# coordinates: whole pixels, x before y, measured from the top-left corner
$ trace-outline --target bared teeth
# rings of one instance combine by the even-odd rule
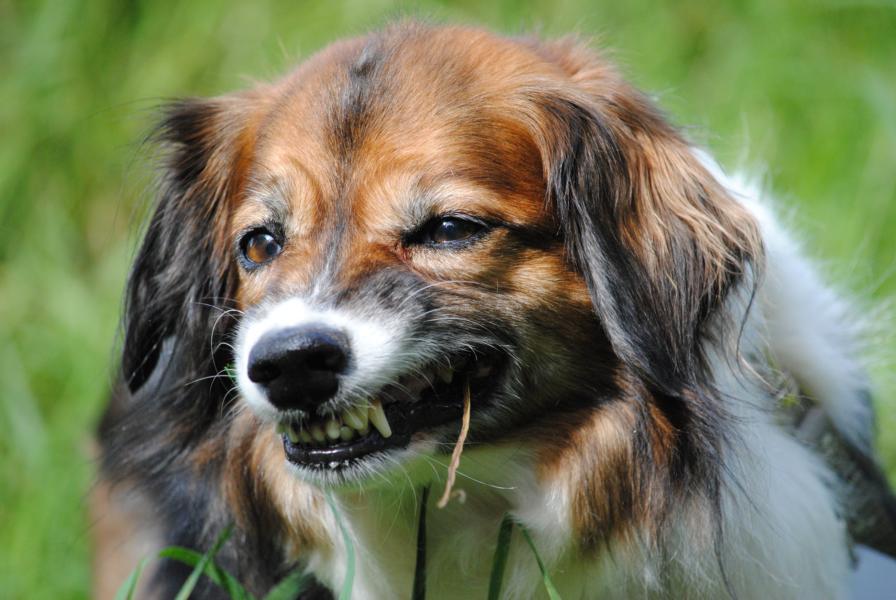
[[[360,430],[366,426],[366,411],[358,410],[354,407],[344,410],[342,416],[344,422],[351,428],[356,430]],[[364,415],[363,420],[360,415],[360,414]]]
[[[392,432],[381,402],[378,398],[371,402],[371,406],[368,410],[369,418],[370,422],[384,438],[389,438],[392,434]]]
[[[369,433],[370,411],[378,412],[371,408],[355,406],[344,411],[339,416],[333,417],[313,423],[305,423],[301,426],[297,423],[281,422],[276,425],[276,433],[284,435],[294,444],[299,443],[307,445],[319,446],[338,440],[349,441],[357,437],[361,437]],[[392,434],[381,405],[378,400],[379,410],[376,417],[379,423],[378,430],[386,437]]]
[[[363,406],[357,406],[352,409],[355,415],[361,423],[361,427],[357,431],[365,433],[369,431],[369,415],[368,408]]]
[[[315,419],[316,422],[281,422],[276,425],[276,432],[288,438],[293,445],[299,443],[311,446],[322,446],[340,441],[347,442],[367,435],[371,427],[377,430],[383,438],[391,438],[393,432],[384,409],[382,398],[377,398],[362,406],[352,406],[326,419]],[[456,361],[453,368],[447,365],[434,365],[422,370],[416,374],[402,377],[395,385],[410,397],[406,401],[419,401],[424,390],[439,382],[447,385],[452,383],[457,373],[471,371],[476,378],[486,377],[494,372],[494,365],[487,359],[473,362],[467,359]]]
[[[325,430],[326,434],[329,439],[334,440],[339,439],[340,433],[340,424],[336,422],[336,420],[330,417],[325,424]]]
[[[310,434],[314,442],[321,444],[326,441],[326,436],[323,429],[319,424],[315,424],[310,427]]]

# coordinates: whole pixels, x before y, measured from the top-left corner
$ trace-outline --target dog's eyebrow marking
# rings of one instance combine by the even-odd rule
[[[405,208],[408,216],[414,221],[422,221],[443,214],[454,214],[467,212],[465,207],[477,207],[471,212],[477,212],[481,217],[503,222],[507,219],[500,218],[492,200],[494,194],[486,188],[469,179],[456,177],[456,172],[444,172],[429,177],[424,181],[418,177],[410,191],[409,199]],[[483,202],[483,198],[488,200]]]
[[[281,223],[286,221],[290,213],[288,201],[286,200],[285,187],[282,183],[272,180],[270,182],[253,184],[246,198],[247,205],[260,208],[269,220],[276,221]]]
[[[302,175],[300,185],[293,176],[282,177],[274,173],[267,173],[257,174],[251,182],[247,196],[247,201],[256,204],[260,203],[269,214],[285,221],[294,210],[294,202],[297,197],[305,197],[313,199],[321,198],[321,186],[314,173],[298,160],[290,160],[289,167]]]
[[[373,39],[367,43],[356,60],[348,66],[348,76],[333,115],[336,147],[340,150],[345,164],[350,163],[350,156],[366,133],[366,128],[375,95],[374,83],[381,61],[380,44],[379,40]]]
[[[288,205],[281,194],[275,194],[273,195],[266,195],[259,198],[260,202],[271,215],[276,219],[284,221],[288,212]]]

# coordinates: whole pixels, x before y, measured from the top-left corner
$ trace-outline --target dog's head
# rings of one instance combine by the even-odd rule
[[[692,150],[649,103],[600,58],[575,43],[500,38],[477,30],[404,25],[325,49],[282,81],[241,95],[174,104],[161,130],[170,153],[164,192],[137,260],[130,287],[123,373],[134,390],[149,380],[167,339],[193,379],[218,374],[231,362],[240,396],[267,426],[280,428],[286,457],[306,476],[322,483],[360,479],[414,455],[444,449],[456,438],[466,388],[472,396],[471,440],[481,444],[520,439],[576,423],[567,416],[619,397],[619,389],[632,380],[673,405],[675,427],[698,427],[719,410],[703,391],[701,343],[712,318],[759,249],[753,222],[703,168]],[[218,384],[221,393],[208,395],[218,405],[182,409],[218,413],[227,388]]]

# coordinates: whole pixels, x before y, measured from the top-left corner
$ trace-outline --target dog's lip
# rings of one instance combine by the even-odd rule
[[[394,435],[387,439],[378,434],[371,434],[357,441],[322,448],[306,447],[290,442],[286,435],[282,436],[285,451],[288,460],[295,464],[307,467],[336,468],[353,460],[393,448],[406,446],[410,440],[410,436],[402,436]]]
[[[366,436],[350,441],[341,441],[320,447],[309,446],[291,442],[285,433],[282,437],[287,458],[292,463],[307,467],[336,468],[347,466],[351,461],[391,449],[404,448],[409,444],[413,434],[425,429],[438,426],[459,418],[463,410],[455,403],[428,403],[407,408],[394,403],[384,408],[393,427],[392,435],[386,438],[373,428]],[[398,411],[404,411],[403,415],[397,415]]]
[[[392,401],[382,405],[392,431],[388,438],[372,427],[361,437],[348,440],[329,440],[320,445],[302,443],[285,433],[281,435],[287,460],[297,466],[315,469],[340,470],[384,452],[407,447],[415,434],[433,429],[452,422],[459,422],[463,412],[463,396],[465,386],[470,385],[474,409],[487,403],[497,382],[501,377],[503,370],[495,353],[485,356],[479,355],[472,361],[456,360],[455,364],[466,362],[470,365],[466,372],[454,378],[451,383],[440,383],[425,391],[417,402]],[[482,376],[483,365],[490,365],[489,374]]]

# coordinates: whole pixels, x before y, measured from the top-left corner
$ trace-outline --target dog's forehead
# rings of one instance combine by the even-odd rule
[[[477,32],[460,31],[455,35],[385,35],[340,43],[310,59],[280,85],[280,96],[262,126],[255,155],[253,179],[263,188],[280,190],[293,212],[311,220],[349,211],[353,218],[374,228],[395,225],[395,219],[415,219],[414,210],[424,211],[428,203],[449,210],[476,209],[510,221],[532,221],[542,217],[543,175],[540,155],[526,129],[514,119],[514,101],[522,71],[527,77],[537,73],[536,63],[523,46]],[[466,41],[456,36],[473,37]]]

